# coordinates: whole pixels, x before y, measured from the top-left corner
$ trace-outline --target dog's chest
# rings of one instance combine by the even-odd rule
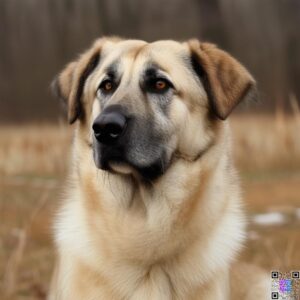
[[[198,285],[194,285],[178,278],[176,278],[176,274],[168,274],[159,266],[155,266],[150,269],[138,282],[132,290],[127,290],[127,293],[122,295],[120,299],[141,300],[139,299],[148,300],[187,300],[185,299],[194,300],[204,299],[209,300],[229,300],[227,277],[227,272],[222,272],[222,276],[217,276],[212,280],[210,280],[203,284]],[[131,286],[128,284],[127,288]]]
[[[134,300],[145,299],[164,299],[168,300],[175,299],[174,291],[169,277],[159,266],[155,266],[148,270],[148,271],[139,282],[139,283],[135,290],[132,291],[132,295],[130,299]]]

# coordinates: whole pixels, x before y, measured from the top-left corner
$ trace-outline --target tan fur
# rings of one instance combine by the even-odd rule
[[[230,131],[227,121],[221,121],[212,115],[208,96],[202,84],[180,58],[194,52],[204,64],[215,97],[218,113],[224,118],[241,99],[247,87],[254,84],[253,79],[238,62],[214,46],[193,41],[181,44],[173,41],[161,41],[150,44],[140,41],[134,41],[101,39],[76,62],[68,66],[58,78],[57,84],[69,104],[69,117],[71,121],[77,118],[74,108],[79,100],[83,106],[85,116],[77,122],[74,141],[70,182],[65,199],[55,222],[55,234],[58,253],[58,259],[49,296],[49,300],[94,300],[98,299],[167,300],[193,299],[218,300],[234,299],[234,295],[248,294],[246,284],[231,285],[231,266],[244,241],[245,221],[241,203],[238,180],[231,162]],[[92,136],[91,125],[101,108],[95,104],[96,90],[105,68],[117,58],[121,58],[125,71],[124,78],[111,101],[115,103],[122,101],[135,112],[141,114],[155,113],[152,102],[145,106],[126,94],[137,87],[139,68],[150,56],[152,60],[160,62],[163,69],[172,79],[177,91],[173,98],[169,113],[173,128],[169,133],[168,147],[173,151],[172,162],[164,174],[149,186],[141,183],[133,170],[128,167],[129,176],[118,172],[113,174],[96,168],[91,155]],[[93,55],[101,52],[101,63],[86,79],[80,100],[75,97],[81,76]],[[258,284],[254,280],[250,288],[255,290],[257,285],[263,294],[265,287]],[[262,298],[248,296],[247,300],[258,300]],[[243,291],[233,291],[242,287]]]
[[[239,102],[255,84],[254,80],[245,68],[227,53],[208,43],[200,43],[196,40],[190,41],[191,49],[197,53],[198,58],[200,61],[207,74],[210,85],[210,90],[212,99],[218,114],[221,119],[225,119]]]

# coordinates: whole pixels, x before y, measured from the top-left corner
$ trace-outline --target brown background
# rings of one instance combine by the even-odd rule
[[[193,37],[210,41],[229,51],[243,62],[251,71],[259,83],[260,101],[256,104],[246,105],[246,110],[263,111],[272,111],[278,106],[290,111],[290,98],[299,99],[300,87],[298,81],[300,77],[300,40],[299,36],[300,16],[300,0],[294,0],[172,0],[46,0],[0,0],[0,123],[7,122],[56,120],[61,112],[58,102],[52,99],[49,90],[50,82],[57,72],[70,60],[90,45],[95,38],[104,35],[117,35],[148,40],[164,39],[168,38],[182,40]]]
[[[233,156],[239,172],[249,224],[247,236],[248,240],[239,258],[244,261],[261,266],[269,272],[273,270],[287,271],[300,269],[300,100],[300,33],[300,0],[92,0],[0,0],[0,300],[45,300],[55,259],[52,235],[53,217],[61,201],[68,172],[73,127],[66,124],[65,117],[58,101],[51,96],[49,86],[52,79],[64,65],[88,47],[96,37],[110,34],[149,40],[168,38],[184,40],[193,37],[213,42],[230,52],[244,63],[258,81],[260,101],[243,103],[230,118],[233,135]]]

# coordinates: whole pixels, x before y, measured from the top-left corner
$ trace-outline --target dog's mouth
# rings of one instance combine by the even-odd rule
[[[165,169],[164,165],[161,159],[159,159],[148,165],[144,166],[137,166],[127,162],[121,161],[115,161],[113,160],[108,163],[109,167],[108,171],[113,171],[111,172],[119,173],[125,175],[132,175],[144,181],[152,181],[158,178],[165,173]]]
[[[94,150],[94,160],[97,168],[113,173],[133,176],[140,180],[145,181],[152,181],[158,178],[164,174],[169,164],[167,156],[163,150],[160,156],[154,159],[149,158],[145,159],[143,164],[137,162],[135,158],[128,158],[124,155],[124,151],[113,149],[109,149],[109,151],[105,151],[108,149]]]

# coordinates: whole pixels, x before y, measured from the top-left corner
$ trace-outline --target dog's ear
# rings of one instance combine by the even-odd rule
[[[225,120],[238,103],[253,91],[255,91],[255,81],[246,69],[239,62],[226,52],[219,49],[214,45],[209,43],[201,43],[197,40],[190,40],[188,42],[191,52],[191,61],[194,70],[200,79],[207,93],[211,108],[214,114],[220,119]]]
[[[95,42],[93,46],[79,57],[79,59],[73,62],[69,63],[57,77],[56,77],[52,83],[52,89],[55,95],[66,103],[68,112],[68,120],[70,124],[74,123],[78,118],[84,118],[84,109],[82,103],[82,95],[84,87],[85,82],[88,77],[97,66],[100,58],[100,54],[103,41],[104,40],[100,39]]]

